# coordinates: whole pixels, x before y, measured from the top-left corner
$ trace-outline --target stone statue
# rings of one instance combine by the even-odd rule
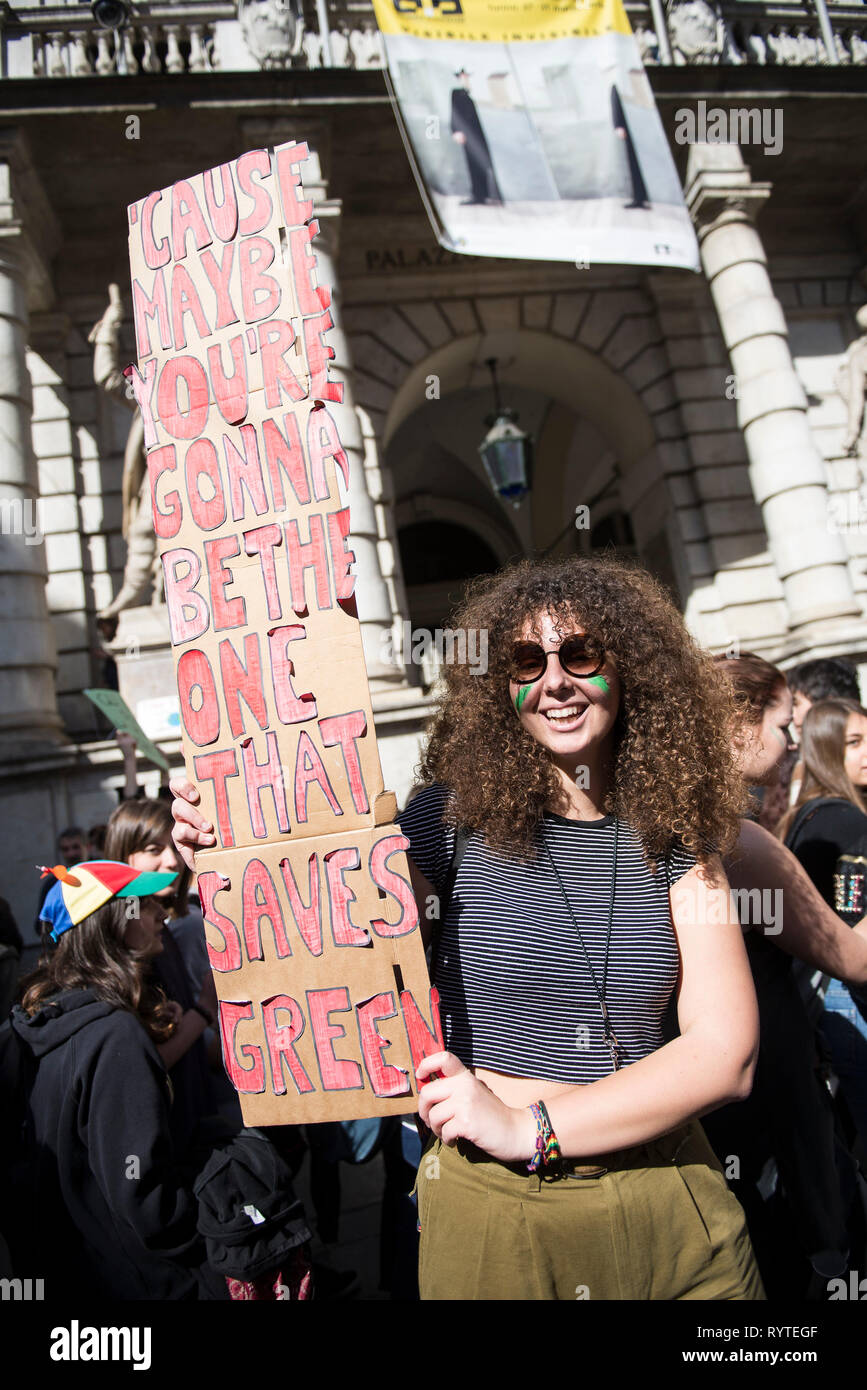
[[[746,34],[746,48],[749,56],[748,60],[758,65],[766,65],[768,61],[766,41],[757,26]]]
[[[330,35],[331,56],[332,60],[331,66],[341,68],[350,67],[351,54],[348,28],[343,24],[331,28]]]
[[[856,311],[855,320],[862,333],[850,346],[835,378],[836,388],[848,407],[847,430],[843,443],[843,450],[846,455],[852,457],[860,456],[859,441],[867,391],[867,303]]]
[[[153,604],[162,603],[162,573],[153,526],[150,488],[144,446],[144,434],[141,416],[120,366],[120,332],[123,319],[123,309],[119,286],[110,284],[108,307],[89,335],[89,341],[94,344],[94,380],[109,396],[134,411],[125,449],[122,486],[123,515],[122,530],[127,549],[122,588],[112,601],[98,616],[103,619],[115,616],[125,609],[139,606],[151,593]]]
[[[249,51],[263,70],[279,70],[291,67],[301,51],[304,25],[300,0],[238,0],[238,16],[244,41]]]
[[[867,43],[862,35],[856,30],[851,30],[850,37],[851,59],[853,64],[858,65],[862,65],[867,64]]]
[[[383,56],[379,28],[369,23],[365,23],[361,29],[352,30],[349,36],[349,45],[354,57],[354,69],[361,70],[383,67]]]
[[[658,65],[659,61],[658,53],[659,51],[657,35],[652,28],[648,29],[644,21],[639,19],[635,21],[634,30],[635,37],[643,63],[647,65]]]
[[[731,37],[718,4],[712,4],[705,0],[668,0],[667,19],[674,61],[676,65],[713,65],[721,63],[740,64],[744,62],[744,58]]]
[[[825,54],[824,47],[819,39],[811,33],[807,25],[797,25],[796,34],[802,64],[813,65],[825,61]]]
[[[794,66],[799,65],[802,60],[797,40],[786,24],[778,24],[773,31],[769,31],[766,39],[771,50],[776,64]]]
[[[302,46],[307,62],[307,70],[314,70],[329,65],[325,60],[322,40],[320,34],[312,29],[307,29],[303,37]]]

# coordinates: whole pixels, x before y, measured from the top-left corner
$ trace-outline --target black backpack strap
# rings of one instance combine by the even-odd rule
[[[456,828],[453,854],[439,896],[438,914],[435,920],[431,943],[430,974],[434,976],[442,925],[451,903],[456,879],[468,845],[471,833],[467,828],[460,826]]]
[[[785,844],[790,851],[794,851],[798,839],[806,826],[820,807],[846,800],[845,798],[837,797],[821,797],[813,800],[801,807],[793,821],[786,836]]]

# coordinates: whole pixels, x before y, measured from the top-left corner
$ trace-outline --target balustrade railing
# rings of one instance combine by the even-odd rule
[[[267,70],[340,68],[369,69],[383,66],[382,42],[368,0],[165,0],[155,3],[129,1],[127,26],[116,30],[99,27],[90,4],[74,3],[17,8],[0,0],[0,76],[57,78],[147,74],[174,76],[261,67]],[[760,3],[743,0],[626,0],[626,8],[645,65],[749,65],[770,66],[867,65],[867,4],[796,0],[785,3]]]

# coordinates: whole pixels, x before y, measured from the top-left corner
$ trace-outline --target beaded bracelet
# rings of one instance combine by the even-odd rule
[[[537,1173],[542,1166],[551,1166],[561,1158],[560,1145],[551,1125],[549,1115],[542,1101],[530,1105],[529,1109],[536,1123],[537,1130],[534,1154],[528,1164],[528,1172]]]

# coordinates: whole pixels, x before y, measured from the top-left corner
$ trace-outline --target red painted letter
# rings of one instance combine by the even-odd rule
[[[301,730],[296,755],[295,778],[295,806],[296,818],[299,824],[306,823],[308,818],[307,809],[308,790],[311,782],[317,782],[335,815],[343,815],[342,810],[332,788],[322,761],[310,737],[305,730]]]
[[[277,956],[281,959],[292,955],[291,947],[287,939],[281,910],[275,887],[266,866],[258,859],[251,859],[245,867],[242,884],[243,918],[243,930],[247,957],[251,961],[264,959],[261,932],[262,919],[267,918],[271,925]]]
[[[202,438],[195,441],[188,448],[185,459],[185,478],[191,513],[198,527],[205,531],[211,531],[223,524],[226,519],[226,506],[216,449],[209,439]],[[202,479],[206,479],[206,495],[202,493]]]
[[[240,541],[238,536],[234,535],[203,542],[208,573],[211,602],[215,631],[242,626],[246,623],[246,605],[243,597],[227,598],[225,593],[226,587],[235,582],[232,570],[225,565],[225,560],[240,555]]]
[[[395,1097],[411,1093],[411,1086],[406,1072],[384,1061],[383,1051],[392,1044],[380,1035],[376,1020],[397,1017],[393,992],[379,994],[357,1005],[356,1009],[363,1060],[375,1095],[382,1097]]]
[[[239,934],[235,923],[216,908],[213,901],[218,893],[229,888],[230,880],[212,870],[198,875],[196,886],[200,901],[205,924],[216,928],[223,936],[224,948],[219,951],[212,947],[206,933],[206,945],[211,968],[222,973],[229,973],[241,967],[242,960]]]
[[[434,987],[430,992],[430,1007],[433,1030],[429,1029],[410,991],[403,991],[400,995],[400,1002],[414,1069],[416,1069],[424,1057],[445,1049],[439,1012],[439,993]]]
[[[273,1090],[276,1095],[286,1094],[285,1074],[282,1063],[287,1062],[294,1083],[299,1094],[309,1093],[314,1088],[293,1045],[303,1033],[305,1026],[303,1012],[297,1002],[288,995],[281,994],[262,1001],[263,1020],[269,1052]],[[288,1025],[278,1026],[276,1016],[279,1010],[291,1014]]]
[[[256,759],[252,738],[245,739],[241,745],[242,756],[246,785],[248,807],[253,834],[257,838],[266,839],[269,833],[265,823],[261,802],[262,791],[267,787],[272,792],[279,830],[284,834],[291,833],[286,800],[285,782],[275,731],[268,731],[265,737],[267,758],[261,765]]]
[[[340,744],[355,810],[363,815],[370,809],[355,741],[366,734],[366,717],[363,711],[359,710],[340,715],[329,716],[319,720],[319,727],[324,745],[328,748]]]
[[[192,741],[199,747],[206,746],[216,741],[219,735],[220,713],[216,684],[210,663],[205,653],[196,648],[190,648],[180,656],[177,668],[177,681],[181,716],[186,731]],[[199,691],[198,707],[193,706],[193,691]]]
[[[343,877],[344,872],[358,869],[360,865],[360,854],[357,847],[348,847],[330,851],[325,854],[326,878],[329,896],[332,933],[336,946],[351,946],[362,947],[370,944],[370,935],[365,929],[356,927],[352,922],[349,911],[350,904],[356,900],[356,895],[346,884]]]
[[[262,1093],[265,1089],[264,1061],[261,1047],[248,1044],[242,1045],[240,1051],[242,1056],[250,1060],[251,1066],[242,1066],[235,1051],[235,1036],[238,1025],[244,1021],[254,1019],[253,1002],[239,1003],[219,1000],[219,1018],[223,1058],[226,1070],[237,1091],[244,1093]]]
[[[213,781],[215,794],[217,831],[223,847],[233,847],[235,843],[226,786],[227,779],[238,775],[236,755],[234,749],[226,749],[206,754],[198,755],[194,758],[194,767],[196,779],[200,781]]]
[[[244,637],[244,657],[246,665],[242,663],[230,640],[224,638],[219,645],[219,653],[221,680],[232,737],[239,738],[245,733],[245,721],[239,704],[242,697],[262,730],[269,724],[263,686],[258,633],[252,632]]]
[[[197,555],[189,549],[177,548],[164,552],[162,557],[165,593],[172,644],[177,645],[200,638],[208,628],[210,619],[207,603],[194,589],[201,575],[201,564]],[[185,573],[179,577],[178,570],[183,564],[188,567]]]
[[[350,1012],[349,991],[346,987],[307,991],[308,1012],[310,1017],[323,1089],[328,1090],[363,1089],[364,1084],[360,1066],[352,1060],[336,1058],[333,1048],[333,1039],[345,1037],[345,1029],[340,1025],[330,1024],[330,1013],[339,1011]]]
[[[409,841],[403,836],[399,834],[384,837],[375,844],[370,855],[370,872],[374,883],[388,895],[397,899],[403,911],[397,923],[391,924],[381,919],[371,920],[371,926],[379,937],[394,937],[408,935],[418,927],[418,912],[415,898],[410,882],[401,875],[388,868],[387,861],[391,855],[401,850],[406,851],[409,847]]]
[[[291,866],[287,859],[282,859],[279,865],[298,930],[309,952],[317,958],[323,951],[322,928],[320,905],[320,887],[317,857],[315,853],[310,855],[308,862],[308,878],[309,904],[304,903],[297,886]]]
[[[340,441],[335,421],[324,406],[310,411],[307,424],[307,447],[313,481],[314,495],[317,500],[326,500],[329,495],[329,489],[325,474],[325,460],[330,457],[341,470],[346,488],[349,489],[349,465],[347,456]]]
[[[175,445],[165,445],[147,454],[147,462],[151,491],[153,516],[155,533],[161,539],[173,538],[178,532],[182,523],[183,509],[179,493],[175,490],[166,494],[164,500],[168,505],[168,511],[161,510],[157,496],[158,483],[163,473],[176,471],[177,465]]]
[[[292,682],[294,666],[288,655],[288,643],[306,637],[305,627],[299,624],[292,624],[268,631],[273,686],[278,717],[285,724],[300,722],[316,717],[317,707],[313,694],[309,691],[299,696],[295,693]]]
[[[300,538],[299,522],[294,519],[284,524],[287,547],[287,562],[289,570],[291,603],[296,615],[303,616],[308,612],[304,579],[305,571],[312,568],[314,572],[317,607],[321,610],[332,608],[332,603],[323,516],[314,513],[310,518],[310,541],[302,543]]]
[[[276,620],[282,618],[282,608],[279,597],[274,549],[283,543],[283,535],[279,526],[274,523],[244,532],[244,542],[245,554],[249,556],[258,554],[266,594],[267,612],[269,619]]]

